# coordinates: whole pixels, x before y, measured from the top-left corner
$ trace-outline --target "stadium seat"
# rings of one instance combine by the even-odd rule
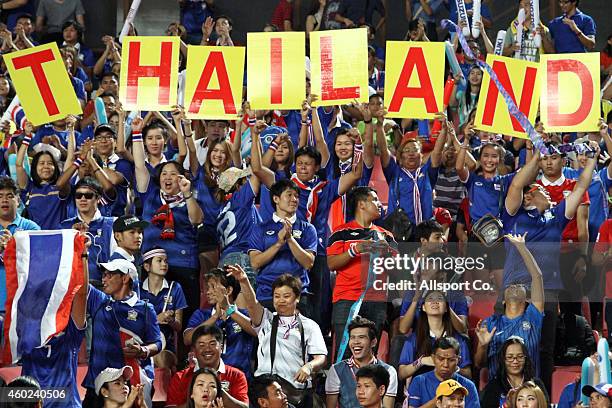
[[[11,381],[15,378],[21,375],[21,366],[6,366],[8,367],[4,367],[0,368],[0,378],[1,378],[7,383]]]
[[[470,305],[468,300],[469,307],[468,318],[468,327],[470,331],[474,330],[479,320],[483,320],[493,314],[495,305],[497,300],[497,294],[493,294],[491,295],[480,295],[472,297],[472,302]]]
[[[551,403],[557,404],[564,387],[568,384],[572,382],[581,375],[581,366],[557,366],[554,370],[552,377],[552,390]]]
[[[157,368],[155,370],[155,377],[153,386],[154,388],[153,402],[156,403],[161,402],[165,403],[167,396],[167,390],[172,374],[172,373],[169,369]]]

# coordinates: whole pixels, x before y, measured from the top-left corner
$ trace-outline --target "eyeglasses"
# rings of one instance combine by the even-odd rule
[[[509,355],[505,356],[505,361],[508,362],[512,362],[516,360],[518,362],[524,362],[526,357],[525,355]]]
[[[77,192],[76,191],[75,196],[76,199],[80,199],[84,197],[85,199],[89,200],[93,199],[96,195],[95,193],[91,192],[85,192],[87,193],[81,192]]]

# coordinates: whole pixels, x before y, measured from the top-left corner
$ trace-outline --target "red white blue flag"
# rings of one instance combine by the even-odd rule
[[[72,302],[75,294],[85,282],[81,257],[84,247],[84,237],[75,230],[56,230],[52,231],[18,231],[8,243],[4,256],[7,289],[6,318],[4,328],[4,363],[14,364],[25,354],[29,353],[34,349],[44,346],[52,337],[65,329],[70,319]]]

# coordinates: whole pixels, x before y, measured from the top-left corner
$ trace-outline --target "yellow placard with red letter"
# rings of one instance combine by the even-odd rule
[[[326,31],[315,31],[310,33],[311,78],[311,92],[319,97],[318,101],[313,104],[316,106],[326,106],[351,103],[355,98],[360,102],[368,102],[368,67],[367,28]]]
[[[540,84],[539,65],[538,63],[490,54],[487,57],[487,62],[492,68],[504,88],[512,98],[520,111],[528,117],[530,122],[534,125],[537,114],[540,95]],[[516,119],[510,114],[506,102],[499,91],[495,83],[485,71],[484,71],[475,120],[475,127],[480,130],[523,138],[528,138],[526,132]]]
[[[180,49],[180,38],[171,36],[126,36],[122,45],[122,64],[120,77],[119,98],[125,110],[143,110],[166,111],[172,110],[172,106],[177,104],[179,55]]]
[[[54,42],[4,55],[3,57],[19,98],[20,103],[24,110],[28,120],[35,126],[62,119],[71,114],[78,115],[82,113],[81,106],[72,85],[57,45]]]
[[[245,47],[223,47],[193,46],[189,45],[188,50],[185,89],[185,105],[187,118],[196,119],[236,119],[241,108],[245,53]]]
[[[247,40],[247,98],[252,109],[300,109],[302,102],[305,98],[305,32],[265,32],[263,33],[247,33]]]
[[[598,130],[598,119],[600,115],[601,98],[600,93],[600,53],[577,53],[575,54],[543,54],[540,59],[540,66],[542,77],[541,117],[546,131],[578,132]]]
[[[388,107],[388,117],[397,118],[433,119],[436,113],[442,110],[444,86],[444,72],[445,54],[444,43],[436,42],[422,42],[386,41],[385,101]]]

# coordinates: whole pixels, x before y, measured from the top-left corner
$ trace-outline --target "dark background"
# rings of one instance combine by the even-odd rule
[[[278,1],[274,0],[215,0],[215,9],[217,14],[226,14],[234,20],[233,38],[242,44],[246,44],[246,33],[250,31],[261,31],[265,23],[270,19],[272,12]],[[123,23],[123,3],[130,0],[82,0],[87,13],[86,20],[89,27],[87,33],[87,43],[94,48],[101,45],[100,38],[105,34],[117,34]],[[174,0],[143,0],[135,23],[140,34],[149,35],[163,35],[167,24],[178,19],[178,2]],[[597,50],[601,50],[609,34],[612,34],[612,0],[582,0],[579,9],[593,17],[597,25]],[[493,18],[493,29],[488,30],[489,38],[494,42],[498,30],[507,28],[517,13],[518,0],[484,0],[491,10]],[[406,32],[407,23],[404,12],[404,0],[382,0],[386,7],[386,38],[390,40],[401,40]],[[295,0],[294,25],[297,30],[303,30],[306,16],[312,0]],[[546,24],[555,16],[560,14],[558,1],[540,0],[540,11],[542,23]],[[382,32],[378,42],[382,44]]]

